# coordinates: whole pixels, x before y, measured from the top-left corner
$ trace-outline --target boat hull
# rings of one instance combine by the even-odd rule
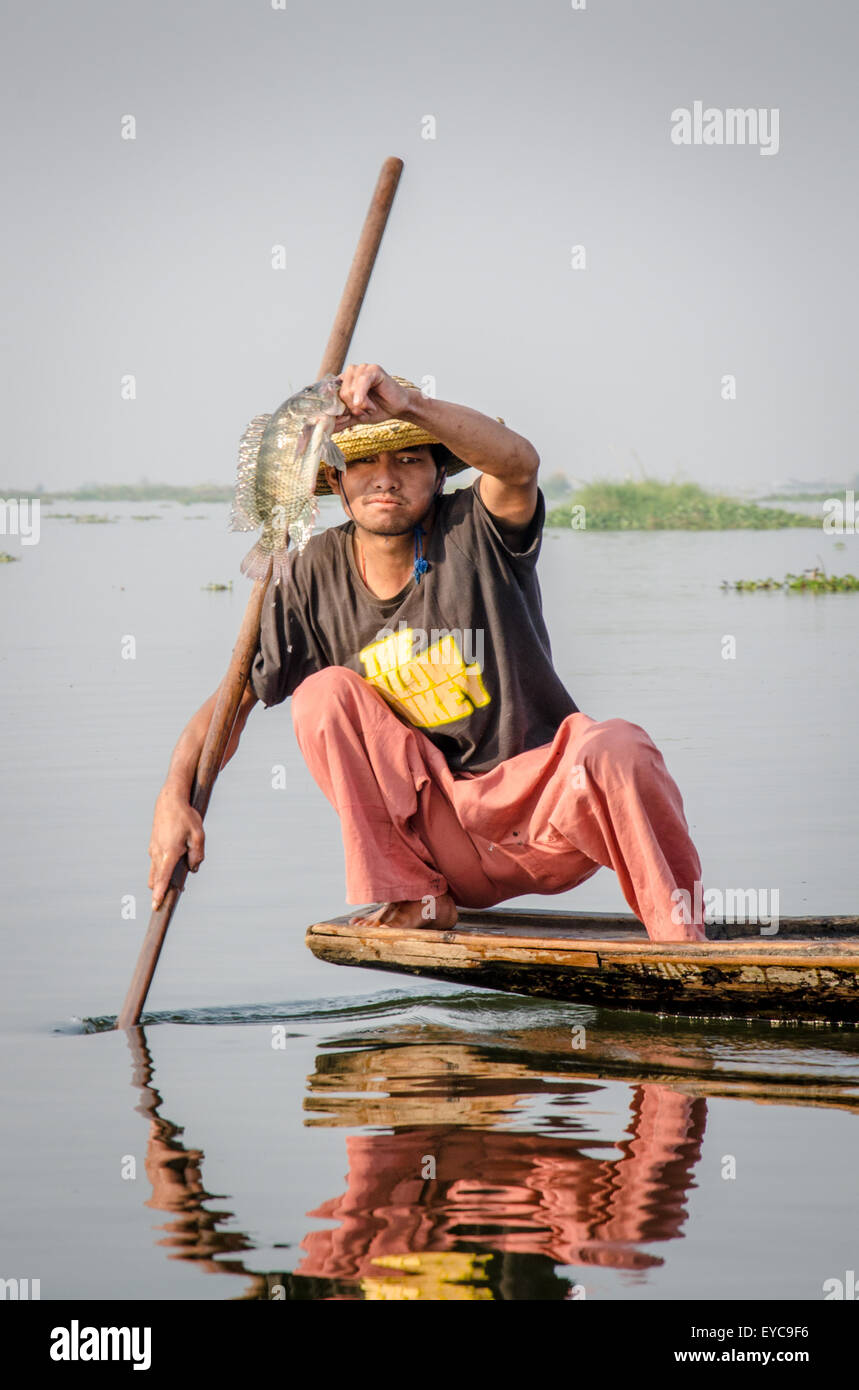
[[[626,917],[494,910],[490,912],[463,912],[456,928],[448,931],[351,926],[345,917],[309,927],[306,942],[317,958],[334,963],[414,975],[548,999],[669,1014],[859,1023],[859,918],[807,918],[782,921],[777,937],[765,937],[756,929],[725,925],[708,929],[714,938],[702,943],[652,942],[637,919]]]

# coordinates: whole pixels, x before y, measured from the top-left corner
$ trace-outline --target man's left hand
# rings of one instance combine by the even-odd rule
[[[379,364],[349,364],[343,371],[339,394],[347,410],[335,420],[335,431],[351,428],[359,424],[379,423],[391,418],[398,418],[409,406],[410,392],[400,386]]]

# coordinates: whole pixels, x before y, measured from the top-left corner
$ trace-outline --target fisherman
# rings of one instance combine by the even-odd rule
[[[655,745],[641,727],[618,718],[599,722],[580,712],[553,667],[536,572],[546,505],[537,483],[539,456],[526,438],[474,409],[424,396],[412,383],[365,362],[344,368],[334,438],[346,461],[344,472],[321,464],[317,493],[337,493],[349,520],[312,537],[283,584],[270,584],[264,605],[258,649],[224,760],[233,755],[252,707],[291,700],[296,737],[311,773],[341,817],[348,903],[374,905],[353,917],[354,923],[448,929],[457,922],[457,906],[480,909],[525,893],[564,893],[606,866],[615,870],[627,902],[654,940],[704,940],[704,930],[676,905],[691,900],[702,869],[684,817],[681,795]],[[192,871],[204,860],[204,825],[190,803],[192,781],[217,696],[212,694],[182,732],[156,805],[150,848],[153,907],[160,905],[175,864],[186,851]],[[470,486],[445,494],[445,478],[471,467],[480,475]]]

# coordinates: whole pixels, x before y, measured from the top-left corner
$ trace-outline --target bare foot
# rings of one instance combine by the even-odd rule
[[[422,900],[385,903],[374,909],[363,910],[350,919],[350,925],[362,926],[386,926],[408,929],[419,928],[450,929],[457,923],[458,915],[454,901],[449,893],[437,896],[426,895]]]

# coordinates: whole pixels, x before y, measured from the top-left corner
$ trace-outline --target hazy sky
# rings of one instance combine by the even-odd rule
[[[788,477],[840,479],[856,471],[857,163],[856,5],[848,0],[656,0],[589,0],[583,11],[562,0],[398,4],[253,0],[97,0],[6,8],[1,104],[5,152],[4,487],[73,486],[85,480],[233,481],[237,440],[248,419],[314,378],[378,168],[389,153],[406,160],[401,187],[350,354],[412,378],[434,375],[439,396],[500,415],[535,442],[545,466],[580,478],[644,470],[733,486]],[[765,156],[758,146],[672,144],[671,112],[694,105],[779,110],[779,150]],[[121,400],[120,380],[134,373],[138,398]],[[723,375],[736,376],[737,400],[721,400]],[[571,268],[571,247],[585,245],[587,269]],[[272,245],[286,246],[286,270],[272,269]],[[124,115],[136,118],[136,140],[120,138]],[[422,139],[426,115],[436,119],[436,139]]]

